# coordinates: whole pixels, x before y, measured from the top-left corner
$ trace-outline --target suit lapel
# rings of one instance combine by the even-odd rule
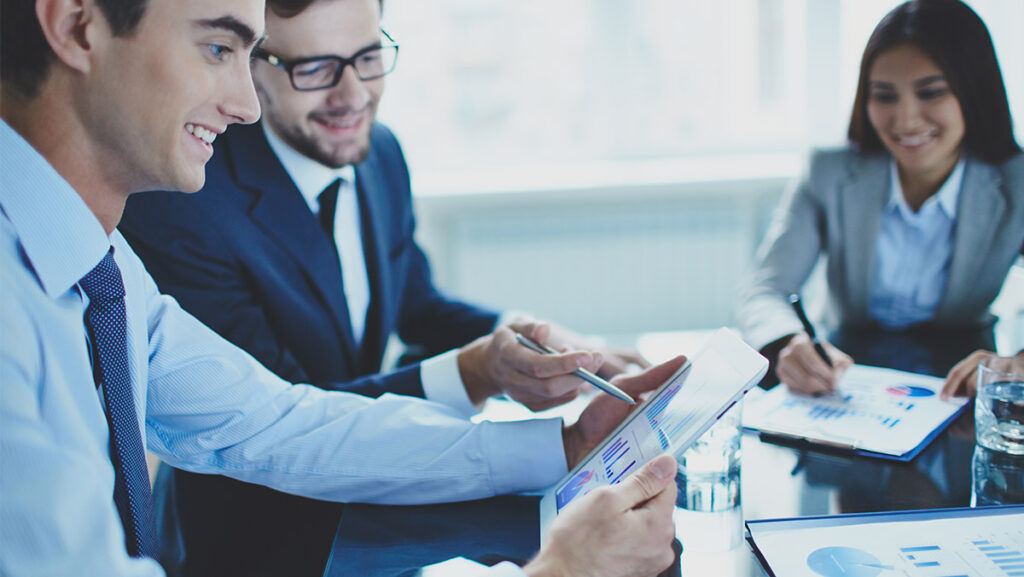
[[[355,357],[354,340],[343,288],[339,261],[335,249],[323,233],[318,221],[267,143],[259,123],[251,126],[238,126],[226,134],[232,155],[230,160],[236,178],[240,185],[253,193],[254,197],[249,209],[250,218],[267,236],[272,238],[288,252],[305,273],[316,294],[327,307],[343,342],[349,365],[354,367]]]
[[[983,266],[999,227],[1000,219],[1005,213],[1006,201],[1000,193],[1000,175],[994,167],[968,157],[958,202],[956,222],[953,235],[954,242],[949,270],[949,279],[936,311],[936,318],[942,318],[947,311],[954,310],[967,300],[980,273],[979,267]]]
[[[388,335],[384,328],[391,325],[385,318],[384,301],[390,287],[390,277],[387,263],[389,246],[386,239],[387,221],[386,207],[382,205],[384,183],[381,182],[381,174],[376,154],[372,152],[365,161],[356,166],[356,178],[363,230],[364,254],[370,288],[371,300],[368,310],[362,347],[361,360],[364,370],[377,371]]]
[[[889,164],[886,157],[878,155],[866,156],[857,155],[852,159],[847,180],[840,185],[839,210],[843,224],[840,252],[845,252],[847,259],[845,272],[847,279],[846,285],[853,319],[867,319],[869,314],[870,283],[872,282],[878,233],[882,214],[890,193]]]

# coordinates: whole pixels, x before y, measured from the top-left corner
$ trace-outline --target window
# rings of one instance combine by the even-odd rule
[[[386,0],[384,24],[402,46],[398,67],[391,77],[381,108],[381,120],[395,129],[418,176],[467,170],[531,171],[543,176],[545,166],[587,166],[724,155],[791,152],[800,156],[811,145],[843,142],[862,49],[877,20],[899,2],[892,0],[649,0],[634,2],[623,0],[434,0]],[[970,2],[990,27],[1016,115],[1019,139],[1024,115],[1024,38],[1013,28],[1024,21],[1024,3],[1017,0],[975,0]]]

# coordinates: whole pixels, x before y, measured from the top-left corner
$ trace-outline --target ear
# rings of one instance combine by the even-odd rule
[[[95,44],[98,34],[110,34],[109,26],[93,0],[35,0],[36,14],[43,34],[56,57],[67,66],[81,72],[87,72],[91,65],[91,57],[95,50]]]

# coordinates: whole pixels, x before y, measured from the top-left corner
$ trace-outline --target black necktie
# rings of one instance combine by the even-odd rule
[[[335,246],[334,227],[334,222],[339,191],[343,179],[337,178],[332,182],[319,194],[318,199],[320,209],[319,214],[320,223],[332,245]]]
[[[128,367],[125,292],[120,272],[114,260],[112,248],[96,267],[80,280],[80,286],[90,299],[85,317],[92,351],[96,386],[102,385],[111,443],[111,455],[115,470],[114,498],[126,535],[126,546],[129,554],[135,557],[146,556],[155,558],[157,554],[156,534],[150,485]]]

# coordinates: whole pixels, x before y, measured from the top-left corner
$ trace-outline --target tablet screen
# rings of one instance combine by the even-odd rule
[[[723,411],[727,403],[744,391],[749,379],[740,373],[713,348],[706,348],[661,388],[655,396],[649,399],[596,451],[555,492],[555,504],[558,511],[574,500],[601,486],[617,484],[655,457],[668,451],[677,457],[703,433]]]

